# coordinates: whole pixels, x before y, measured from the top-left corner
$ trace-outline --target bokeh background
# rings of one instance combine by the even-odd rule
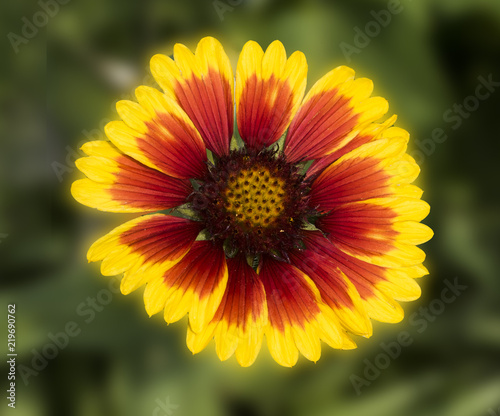
[[[44,19],[40,2],[4,2],[0,19],[3,34],[0,88],[0,242],[2,351],[6,351],[6,304],[17,304],[17,406],[14,412],[2,398],[0,413],[27,416],[161,416],[165,415],[242,416],[266,415],[481,416],[500,415],[500,250],[499,141],[500,85],[492,86],[489,98],[473,101],[481,77],[500,83],[500,1],[401,0],[398,11],[384,27],[373,23],[389,6],[387,1],[253,0],[164,1],[74,0],[56,3],[44,0],[51,15]],[[281,39],[289,53],[299,49],[308,56],[309,86],[332,67],[346,63],[375,82],[375,94],[387,97],[400,125],[411,132],[414,154],[423,168],[419,181],[433,210],[425,222],[435,230],[435,237],[424,246],[430,275],[420,281],[424,293],[419,300],[405,305],[406,318],[397,325],[375,323],[374,337],[360,340],[357,351],[334,351],[324,348],[322,358],[316,365],[302,358],[294,369],[281,368],[270,359],[265,347],[254,366],[242,370],[233,359],[219,363],[212,345],[194,358],[185,347],[185,321],[166,327],[160,316],[147,319],[140,292],[126,297],[114,292],[114,280],[100,276],[98,265],[86,263],[85,254],[90,243],[129,216],[102,213],[78,205],[70,196],[70,184],[78,175],[73,166],[82,142],[103,137],[102,129],[107,120],[118,118],[113,105],[120,98],[131,98],[135,85],[150,83],[147,70],[149,58],[157,52],[170,53],[176,41],[192,46],[205,34],[220,38],[234,63],[243,44],[251,38],[265,47],[275,39]],[[390,345],[406,330],[413,341],[387,362],[381,344]],[[447,281],[464,286],[455,300],[445,304],[440,300]],[[0,382],[5,395],[8,367],[2,358]],[[454,106],[465,102],[474,109],[456,117]],[[432,131],[442,128],[448,139],[432,140]],[[52,336],[64,347],[51,351]],[[44,362],[37,353],[54,357]],[[378,363],[384,370],[367,369]],[[60,335],[69,328],[72,338]],[[358,31],[369,34],[364,41]]]

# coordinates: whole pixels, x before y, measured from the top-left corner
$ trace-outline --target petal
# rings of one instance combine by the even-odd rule
[[[344,136],[337,146],[337,150],[334,151],[326,156],[314,160],[312,164],[306,173],[306,178],[313,178],[324,170],[328,166],[335,161],[347,153],[359,147],[364,144],[380,138],[383,133],[396,122],[397,118],[394,114],[383,123],[371,123],[366,127],[359,131],[355,131],[355,134],[348,135]]]
[[[87,255],[89,262],[102,260],[101,270],[102,274],[110,276],[125,273],[121,283],[121,290],[123,294],[128,294],[149,280],[159,277],[169,268],[179,261],[189,250],[202,228],[201,224],[193,221],[161,214],[156,214],[136,218],[123,224],[95,242],[90,248]]]
[[[267,307],[264,287],[255,271],[248,265],[244,256],[240,255],[233,259],[227,259],[229,276],[224,296],[214,317],[207,327],[197,333],[190,326],[188,330],[187,341],[189,349],[194,353],[201,351],[214,336],[216,344],[216,352],[221,360],[226,360],[235,352],[237,360],[244,367],[251,365],[255,360],[261,347],[263,336],[263,329],[267,322]]]
[[[269,323],[265,331],[270,352],[272,356],[281,366],[292,366],[297,362],[299,350],[308,360],[317,361],[321,355],[320,339],[324,340],[330,345],[336,348],[341,348],[344,342],[344,337],[337,319],[328,307],[322,303],[319,291],[309,277],[293,266],[289,264],[264,257],[259,272],[259,276],[265,287],[268,309]]]
[[[328,235],[329,244],[321,234],[309,245],[317,251],[320,246],[324,255],[328,255],[358,290],[366,311],[371,318],[386,322],[399,322],[403,317],[403,310],[394,300],[412,300],[420,297],[420,288],[413,279],[427,273],[421,264],[425,257],[424,252],[415,246],[432,238],[432,231],[424,225],[417,223],[429,213],[429,205],[420,200],[422,190],[410,184],[418,176],[419,168],[412,158],[404,153],[409,136],[407,132],[394,126],[383,130],[376,138],[343,155],[320,173],[311,185],[311,204],[327,214],[316,221],[316,226]]]
[[[432,230],[427,226],[423,224],[413,221],[398,221],[393,224],[393,228],[398,234],[398,240],[407,244],[419,245],[424,243],[428,241],[432,238],[433,234]]]
[[[205,146],[197,130],[189,118],[176,102],[153,88],[142,86],[136,89],[136,96],[139,103],[124,100],[117,103],[117,110],[124,121],[112,121],[106,125],[105,130],[106,134],[113,144],[124,153],[145,165],[171,176],[178,178],[192,178],[204,176],[206,169],[205,162],[207,158]]]
[[[411,244],[405,242],[406,236],[399,238],[399,233],[394,227],[394,223],[397,222],[397,213],[389,207],[381,207],[372,203],[368,200],[363,202],[343,205],[318,220],[316,226],[327,234],[329,239],[343,252],[369,263],[385,267],[406,267],[423,263],[426,254],[420,249]],[[415,200],[416,204],[422,201]]]
[[[419,168],[413,160],[407,158],[404,153],[406,149],[406,139],[401,138],[397,139],[381,139],[365,144],[346,154],[326,168],[311,185],[311,204],[315,206],[319,205],[321,210],[325,211],[336,208],[339,204],[364,200],[372,198],[392,196],[398,193],[401,184],[410,183],[418,176]]]
[[[229,60],[220,43],[212,37],[205,37],[199,43],[194,55],[184,45],[178,44],[174,46],[174,53],[175,61],[164,55],[155,55],[151,60],[151,69],[153,76],[166,93],[180,105],[192,121],[200,133],[208,149],[220,156],[229,153],[229,146],[233,131],[233,74]]]
[[[76,166],[89,178],[75,181],[72,185],[71,191],[74,198],[82,204],[104,211],[117,212],[144,212],[168,209],[181,205],[192,191],[189,181],[171,177],[148,167],[125,155],[108,141],[94,141],[83,144],[82,149],[89,157],[80,158],[76,162]]]
[[[216,246],[210,241],[196,241],[188,252],[179,262],[169,269],[160,277],[165,291],[163,305],[165,322],[170,323],[180,320],[186,313],[189,313],[189,324],[197,333],[210,322],[218,308],[226,287],[228,275],[227,266],[224,252],[221,247]]]
[[[423,251],[411,244],[415,236],[408,236],[408,226],[400,231],[393,224],[403,220],[396,210],[404,202],[409,203],[413,200],[407,197],[408,186],[418,175],[419,169],[413,159],[404,153],[408,136],[403,129],[391,128],[386,133],[386,138],[372,141],[346,154],[326,168],[311,185],[311,205],[328,214],[318,219],[317,227],[329,234],[329,239],[342,251],[370,263],[386,267],[406,267],[421,263],[425,257]],[[411,233],[421,233],[420,239],[430,238],[433,234],[427,229],[411,229]],[[394,203],[387,206],[379,206],[376,201],[389,201],[394,197]],[[415,210],[423,204],[414,198]]]
[[[418,285],[413,279],[427,274],[427,270],[423,266],[419,265],[408,267],[388,268],[369,263],[349,255],[338,249],[336,245],[327,240],[320,232],[309,232],[307,238],[307,244],[309,248],[330,259],[354,286],[358,292],[365,310],[369,317],[384,322],[396,323],[400,321],[404,314],[402,308],[395,300],[401,300],[405,301],[417,299],[420,295],[420,289]]]
[[[383,116],[388,111],[388,105],[386,100],[380,97],[370,97],[373,89],[373,82],[365,78],[354,79],[354,71],[348,67],[342,66],[331,71],[323,77],[314,85],[306,96],[296,116],[290,126],[285,143],[285,154],[291,163],[307,160],[320,158],[339,150],[355,137],[365,126]]]
[[[236,108],[238,129],[241,137],[249,147],[259,150],[277,141],[284,133],[298,109],[299,104],[303,96],[306,84],[307,66],[305,56],[300,52],[293,53],[287,60],[285,50],[281,42],[275,41],[269,45],[265,53],[256,42],[250,41],[244,45],[237,65],[236,84]]]
[[[290,259],[293,265],[310,277],[320,292],[321,300],[332,309],[337,316],[342,327],[351,333],[368,337],[372,335],[372,326],[355,286],[350,282],[334,262],[330,260],[328,254],[322,254],[314,250],[314,240],[310,241],[306,239],[306,250],[295,250],[290,255]]]

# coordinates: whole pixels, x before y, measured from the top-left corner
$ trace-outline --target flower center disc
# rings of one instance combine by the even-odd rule
[[[242,169],[237,173],[230,173],[227,183],[227,187],[223,194],[225,201],[226,210],[235,217],[235,221],[250,228],[261,227],[268,227],[274,224],[279,215],[284,212],[284,207],[286,195],[285,189],[285,181],[281,178],[273,176],[266,167],[255,165],[250,169]]]
[[[244,149],[235,151],[215,161],[214,165],[209,168],[209,173],[200,185],[199,189],[192,197],[191,205],[205,224],[209,239],[223,241],[228,255],[239,250],[248,255],[267,253],[284,253],[293,247],[297,246],[302,238],[302,225],[313,212],[308,206],[308,188],[303,176],[295,165],[287,163],[283,155],[270,150],[265,150],[258,152]]]

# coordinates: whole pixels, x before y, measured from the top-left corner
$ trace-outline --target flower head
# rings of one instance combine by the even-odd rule
[[[168,212],[140,216],[120,226],[94,243],[88,253],[88,261],[101,261],[103,275],[122,275],[121,290],[125,295],[145,284],[144,299],[148,315],[163,312],[166,323],[174,322],[189,314],[187,345],[196,354],[214,337],[218,356],[222,361],[234,354],[243,367],[254,363],[265,335],[271,355],[280,365],[293,366],[301,353],[312,362],[320,359],[320,340],[337,349],[356,348],[351,335],[371,336],[371,319],[396,323],[404,317],[399,302],[418,299],[421,290],[414,279],[428,274],[422,263],[426,254],[415,246],[430,239],[433,231],[419,222],[429,213],[429,205],[420,199],[422,191],[412,184],[420,170],[406,150],[410,134],[394,125],[396,117],[375,124],[389,109],[385,99],[371,96],[373,85],[367,78],[355,79],[353,70],[343,66],[332,70],[314,84],[305,97],[307,64],[304,55],[297,51],[287,58],[283,45],[276,40],[264,51],[252,40],[244,46],[237,65],[235,85],[230,62],[218,40],[209,37],[201,40],[194,54],[181,44],[174,47],[174,59],[158,54],[151,59],[151,70],[162,91],[141,85],[136,91],[137,102],[119,101],[116,108],[123,121],[110,122],[105,129],[109,141],[91,141],[81,148],[89,156],[77,160],[77,166],[88,178],[75,181],[71,194],[82,204],[105,211],[147,213],[164,210]],[[233,137],[234,109],[236,113],[237,134]]]

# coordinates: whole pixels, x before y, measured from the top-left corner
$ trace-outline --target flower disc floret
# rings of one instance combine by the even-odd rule
[[[265,150],[258,152],[245,149],[231,152],[228,156],[216,160],[205,180],[200,183],[199,191],[192,196],[192,207],[203,220],[210,237],[224,241],[229,252],[241,251],[249,255],[268,253],[279,256],[286,256],[287,250],[300,245],[303,225],[315,212],[308,205],[308,186],[298,166],[287,163],[283,156],[272,150]]]

